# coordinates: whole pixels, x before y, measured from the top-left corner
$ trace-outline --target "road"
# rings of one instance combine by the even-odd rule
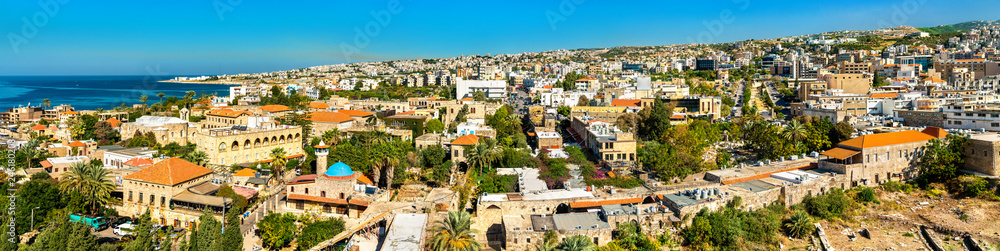
[[[259,236],[256,235],[253,230],[257,222],[270,213],[281,213],[286,195],[282,193],[286,188],[284,184],[279,186],[275,186],[271,189],[261,194],[268,197],[260,202],[258,206],[247,211],[245,215],[249,215],[243,219],[240,230],[244,238],[243,245],[243,250],[254,250],[254,248],[260,240]],[[285,182],[289,181],[289,177],[285,177]]]

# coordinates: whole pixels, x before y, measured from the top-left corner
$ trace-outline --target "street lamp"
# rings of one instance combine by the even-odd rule
[[[31,230],[34,230],[34,211],[35,209],[39,209],[39,207],[34,207],[31,211]]]

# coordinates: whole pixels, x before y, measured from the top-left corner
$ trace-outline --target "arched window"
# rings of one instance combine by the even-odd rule
[[[306,189],[305,187],[305,194],[308,194],[309,192],[308,186]]]
[[[226,144],[224,143],[220,143],[219,148],[220,152],[225,151],[226,147]]]
[[[284,142],[285,144],[285,138],[283,134],[278,140],[278,142],[283,144]]]
[[[246,141],[245,139],[244,145],[244,149],[249,149],[251,146],[251,142],[248,138]]]
[[[233,141],[231,145],[231,150],[234,151],[238,150],[239,149],[239,145],[237,141]]]
[[[321,197],[324,197],[325,199],[326,195],[325,191],[321,191]]]

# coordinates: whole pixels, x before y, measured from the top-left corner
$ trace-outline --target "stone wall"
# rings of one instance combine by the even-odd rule
[[[965,154],[964,158],[965,162],[963,169],[989,175],[995,176],[1000,175],[1000,170],[998,170],[998,165],[1000,165],[1000,141],[993,141],[974,139],[969,139],[965,149]]]
[[[208,165],[229,166],[234,164],[258,162],[271,159],[270,154],[273,148],[283,148],[287,156],[303,154],[301,138],[302,134],[301,127],[290,127],[267,130],[236,131],[232,133],[202,132],[198,133],[197,138],[198,150],[203,151],[208,155]]]

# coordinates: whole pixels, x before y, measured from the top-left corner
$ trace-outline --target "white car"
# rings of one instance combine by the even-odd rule
[[[113,229],[113,233],[117,235],[122,236],[131,235],[132,230],[133,226],[129,221],[128,223],[124,223],[117,226]]]

